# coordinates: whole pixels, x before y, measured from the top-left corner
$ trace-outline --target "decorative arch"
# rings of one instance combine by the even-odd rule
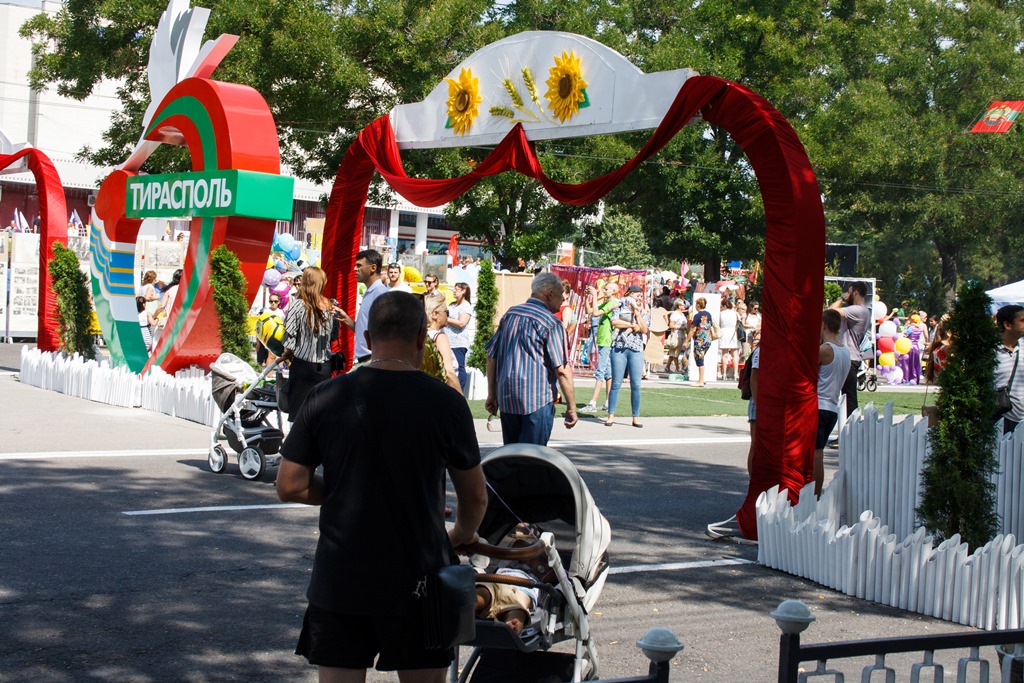
[[[0,173],[23,159],[36,181],[40,205],[39,293],[38,303],[37,346],[42,351],[56,351],[59,347],[56,295],[53,291],[48,273],[48,263],[54,257],[53,246],[55,242],[67,247],[67,218],[66,203],[62,183],[52,161],[42,152],[34,148],[26,148],[7,155],[0,154]]]
[[[812,476],[813,443],[817,420],[816,399],[817,355],[823,287],[825,230],[820,191],[805,151],[792,127],[769,102],[744,86],[708,75],[687,78],[652,136],[635,157],[613,172],[576,185],[554,182],[546,176],[521,123],[516,125],[472,172],[452,179],[414,179],[405,174],[390,117],[381,117],[362,130],[342,160],[332,189],[325,224],[322,264],[328,275],[327,290],[349,310],[355,306],[356,286],[352,274],[369,186],[376,170],[403,198],[421,207],[436,206],[455,199],[482,179],[511,169],[539,181],[555,200],[579,206],[599,200],[642,162],[654,155],[695,115],[725,128],[744,150],[759,182],[766,214],[766,251],[760,372],[757,431],[754,446],[753,470],[746,499],[736,515],[743,535],[756,539],[754,504],[759,493],[775,485],[788,489],[792,499]],[[347,358],[352,358],[353,340],[349,335],[342,344]]]

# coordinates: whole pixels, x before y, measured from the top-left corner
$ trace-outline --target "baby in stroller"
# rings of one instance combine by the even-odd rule
[[[530,623],[539,598],[539,589],[502,583],[482,582],[476,585],[477,600],[476,605],[476,614],[478,618],[491,619],[505,623],[517,634],[521,634],[526,624]],[[497,571],[498,575],[516,577],[531,581],[537,580],[526,572],[518,569],[504,568]]]
[[[476,588],[477,597],[476,614],[478,618],[495,620],[506,624],[519,635],[531,622],[542,599],[537,583],[552,583],[556,581],[555,574],[542,555],[532,559],[532,563],[524,560],[516,561],[496,570],[495,574],[503,578],[503,582],[478,581]],[[525,548],[531,545],[534,538],[540,538],[541,529],[523,525],[517,532],[510,548]]]

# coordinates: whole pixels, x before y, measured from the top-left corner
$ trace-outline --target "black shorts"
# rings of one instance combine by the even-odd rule
[[[340,614],[310,604],[305,614],[296,653],[305,656],[311,665],[350,669],[366,669],[374,666],[379,671],[392,671],[447,668],[454,657],[454,650],[427,650],[422,647],[418,618],[411,616],[372,616]]]
[[[819,409],[818,412],[818,422],[815,449],[820,450],[825,448],[828,438],[836,424],[838,417],[838,413]]]

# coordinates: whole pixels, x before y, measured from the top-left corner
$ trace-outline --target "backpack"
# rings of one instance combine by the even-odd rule
[[[750,361],[750,357],[749,355],[745,362],[743,369],[739,375],[737,385],[741,392],[741,398],[744,400],[751,400],[752,396],[752,392],[750,384],[752,369],[752,364]]]

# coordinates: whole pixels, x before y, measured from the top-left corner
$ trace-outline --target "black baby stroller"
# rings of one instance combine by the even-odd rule
[[[477,582],[517,585],[535,589],[539,597],[529,622],[518,635],[508,624],[493,620],[477,619],[473,648],[460,675],[456,680],[456,663],[451,668],[450,680],[483,682],[578,681],[598,678],[597,655],[587,616],[596,603],[607,577],[610,528],[575,467],[565,456],[550,448],[527,444],[510,444],[485,455],[482,463],[489,490],[488,507],[478,532],[483,541],[471,547],[473,565],[486,571],[477,575]],[[499,572],[507,568],[527,569],[536,580],[529,580]],[[555,644],[574,639],[576,648],[571,652],[549,652]]]
[[[210,469],[217,474],[226,469],[228,459],[225,449],[217,442],[223,437],[238,455],[238,465],[243,477],[252,480],[261,478],[268,464],[276,466],[280,461],[279,451],[284,435],[280,428],[282,417],[273,386],[268,386],[266,378],[278,365],[277,360],[258,375],[248,363],[234,355],[224,353],[210,366],[213,398],[224,415],[212,431],[208,459]],[[277,426],[270,423],[268,416],[272,413],[276,415]]]

